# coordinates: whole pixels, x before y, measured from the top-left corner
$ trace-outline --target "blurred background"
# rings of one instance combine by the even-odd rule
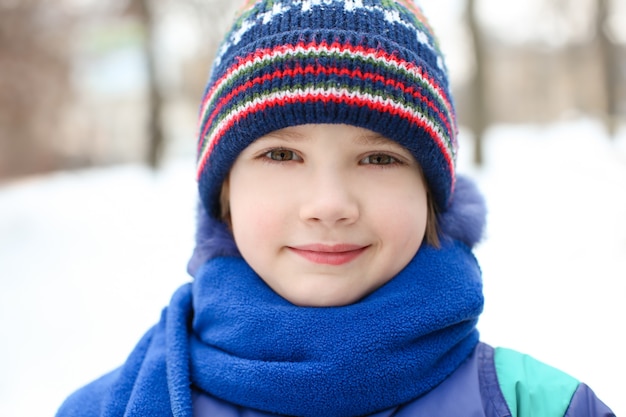
[[[238,2],[220,0],[0,0],[0,181],[50,171],[135,162],[158,167],[167,155],[193,152],[195,117],[212,56]],[[482,162],[481,140],[488,126],[497,123],[545,123],[582,114],[599,119],[612,136],[626,113],[626,3],[618,0],[529,0],[514,3],[491,0],[424,0],[422,4],[434,25],[447,56],[461,125],[469,129],[475,141],[475,161]]]
[[[213,56],[239,2],[223,0],[0,0],[0,338],[0,415],[50,416],[70,392],[121,363],[142,334],[153,324],[175,288],[188,280],[184,267],[193,247],[195,192],[194,173],[197,111]],[[446,55],[459,118],[461,147],[459,170],[473,177],[486,195],[489,211],[487,239],[476,251],[483,269],[487,302],[479,327],[486,342],[516,348],[564,369],[588,383],[619,414],[626,414],[624,341],[626,252],[626,4],[623,0],[420,0]]]

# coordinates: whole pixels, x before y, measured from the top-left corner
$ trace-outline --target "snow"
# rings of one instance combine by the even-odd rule
[[[155,323],[174,290],[189,279],[184,269],[192,249],[195,199],[194,164],[192,157],[171,160],[164,170],[154,173],[141,166],[113,167],[30,178],[0,186],[0,368],[0,415],[38,416],[53,415],[64,398],[79,387],[121,363],[144,332]],[[544,126],[494,126],[486,137],[486,164],[481,170],[471,167],[471,142],[463,135],[459,170],[475,177],[485,194],[489,208],[487,238],[475,251],[484,271],[486,307],[479,325],[484,341],[524,351],[585,381],[619,415],[626,415],[626,401],[623,395],[626,370],[624,331],[625,308],[623,283],[626,273],[626,130],[616,139],[608,139],[599,122],[581,119]]]

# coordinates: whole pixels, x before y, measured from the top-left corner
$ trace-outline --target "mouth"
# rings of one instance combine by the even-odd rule
[[[346,244],[327,245],[321,244],[313,244],[287,248],[294,253],[313,263],[337,266],[345,264],[350,262],[357,258],[366,251],[369,246]]]

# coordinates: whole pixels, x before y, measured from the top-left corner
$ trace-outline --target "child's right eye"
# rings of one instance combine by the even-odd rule
[[[299,160],[299,158],[295,152],[291,150],[285,149],[274,149],[267,152],[264,156],[274,161],[286,161]]]

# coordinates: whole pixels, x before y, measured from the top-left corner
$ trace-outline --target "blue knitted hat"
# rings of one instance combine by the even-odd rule
[[[218,217],[220,188],[237,156],[256,139],[280,128],[310,123],[342,123],[369,129],[395,141],[409,149],[422,168],[436,204],[442,212],[448,208],[455,186],[455,162],[457,150],[457,128],[447,73],[442,55],[432,31],[419,7],[410,0],[249,0],[241,8],[233,26],[219,49],[203,98],[200,112],[197,175],[201,200],[208,214],[214,218]]]

